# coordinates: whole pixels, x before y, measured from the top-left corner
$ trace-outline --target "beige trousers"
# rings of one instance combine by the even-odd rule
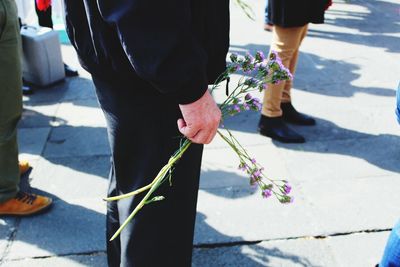
[[[282,61],[283,65],[289,69],[293,75],[295,72],[300,46],[302,41],[307,34],[308,24],[301,27],[293,27],[287,28],[276,26],[273,27],[273,36],[271,45],[271,49],[277,52]],[[268,84],[268,88],[264,92],[262,114],[268,117],[277,117],[282,116],[281,103],[291,102],[291,97],[290,92],[292,85],[292,81],[285,81],[278,84]]]

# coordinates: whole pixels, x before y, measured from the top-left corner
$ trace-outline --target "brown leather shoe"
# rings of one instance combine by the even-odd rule
[[[47,197],[23,192],[18,192],[15,197],[3,203],[0,203],[0,215],[16,215],[20,216],[31,215],[42,211],[50,206],[52,202],[52,199]]]
[[[28,161],[19,161],[19,167],[20,175],[22,175],[26,173],[31,167]]]

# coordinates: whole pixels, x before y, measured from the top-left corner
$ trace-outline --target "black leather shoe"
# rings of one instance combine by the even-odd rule
[[[69,66],[66,64],[64,64],[65,74],[67,77],[71,77],[78,76],[78,71],[73,69]]]
[[[281,103],[281,107],[283,114],[283,120],[289,123],[300,125],[309,126],[315,125],[316,123],[315,119],[314,119],[307,115],[301,113],[296,110],[290,102],[287,103]]]
[[[262,115],[259,122],[258,129],[260,134],[271,138],[278,141],[285,143],[305,143],[305,138],[294,131],[287,126],[282,117],[269,117]]]

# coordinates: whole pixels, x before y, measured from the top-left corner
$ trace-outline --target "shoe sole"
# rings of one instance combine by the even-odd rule
[[[39,214],[45,211],[49,208],[50,208],[53,201],[51,199],[48,204],[37,210],[36,210],[29,212],[15,212],[1,213],[0,211],[0,216],[29,216]]]
[[[282,138],[278,136],[271,134],[263,132],[261,129],[258,129],[259,134],[260,134],[264,136],[268,137],[274,140],[284,143],[305,143],[306,141],[303,137],[303,139],[294,140],[294,139],[291,140]]]

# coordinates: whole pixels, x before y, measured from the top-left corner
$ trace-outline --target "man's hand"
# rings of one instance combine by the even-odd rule
[[[221,112],[208,90],[207,90],[201,98],[194,102],[189,104],[183,105],[179,105],[184,119],[178,119],[178,127],[180,132],[190,140],[195,143],[202,144],[207,144],[211,142],[215,135],[219,125],[221,118]]]

